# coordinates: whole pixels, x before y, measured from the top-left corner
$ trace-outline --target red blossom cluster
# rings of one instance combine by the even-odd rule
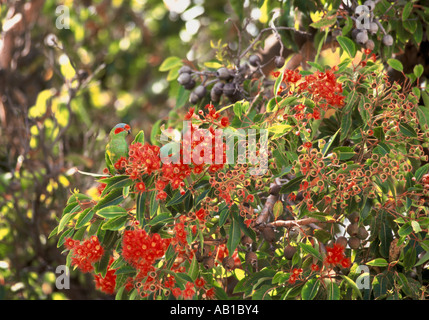
[[[293,269],[291,273],[288,281],[290,284],[294,284],[296,281],[296,280],[300,279],[301,273],[302,275],[303,269],[301,268],[293,268]]]
[[[116,269],[110,269],[110,267],[113,261],[114,261],[113,257],[111,257],[109,263],[106,275],[104,277],[100,276],[102,275],[96,274],[94,276],[96,288],[103,292],[107,294],[114,294],[116,283],[116,275],[115,273]]]
[[[424,174],[422,178],[422,182],[424,186],[425,189],[429,190],[429,172],[428,174]]]
[[[298,85],[298,90],[301,92],[306,91],[313,95],[313,99],[316,104],[323,101],[326,103],[320,103],[320,107],[326,110],[328,105],[333,106],[342,107],[344,104],[345,96],[342,95],[343,89],[342,84],[338,82],[335,75],[332,70],[328,70],[324,72],[317,71],[313,74],[305,76],[304,81]]]
[[[101,259],[104,253],[104,250],[96,236],[93,236],[88,239],[82,242],[69,238],[65,238],[65,247],[72,251],[71,262],[72,266],[76,266],[84,273],[90,272],[94,270],[93,264]]]
[[[127,262],[139,271],[139,275],[137,276],[145,277],[150,270],[151,272],[153,263],[164,255],[169,243],[169,239],[163,239],[158,233],[148,234],[145,230],[139,229],[135,229],[133,230],[127,230],[124,232],[122,244],[122,256]]]
[[[326,247],[326,252],[327,250],[326,256],[324,260],[324,264],[331,267],[336,266],[343,266],[341,267],[346,268],[350,267],[351,263],[350,258],[345,257],[345,248],[339,244],[335,244],[331,247]]]

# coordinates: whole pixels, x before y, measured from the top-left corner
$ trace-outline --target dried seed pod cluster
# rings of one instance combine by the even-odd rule
[[[389,47],[393,45],[394,41],[393,37],[387,33],[381,25],[376,16],[375,18],[373,12],[378,1],[373,1],[369,0],[364,2],[363,6],[369,10],[369,12],[365,10],[359,12],[358,16],[358,20],[365,19],[361,21],[369,20],[365,26],[365,28],[361,28],[360,23],[352,32],[352,37],[356,42],[358,44],[367,49],[371,51],[375,48],[375,40],[380,30],[384,34],[381,41],[383,45]]]
[[[207,97],[213,102],[219,102],[222,97],[224,97],[233,103],[244,98],[246,94],[243,88],[244,81],[252,78],[255,73],[261,70],[262,64],[262,60],[260,56],[256,54],[251,54],[246,61],[242,62],[238,66],[226,67],[221,67],[214,71],[200,71],[194,70],[185,64],[179,71],[179,75],[177,79],[178,83],[186,89],[191,91],[189,98],[190,104],[196,104]],[[279,55],[274,58],[274,63],[277,68],[283,67],[285,63],[285,58]],[[201,83],[196,83],[201,80]]]
[[[344,237],[339,237],[336,242],[340,241],[342,245],[343,244],[344,244],[346,240],[351,249],[357,249],[361,246],[361,241],[365,240],[369,235],[369,234],[365,227],[363,226],[359,226],[359,221],[360,217],[358,212],[353,212],[347,217],[350,222],[350,224],[348,225],[346,230],[348,235],[350,236],[348,240]]]

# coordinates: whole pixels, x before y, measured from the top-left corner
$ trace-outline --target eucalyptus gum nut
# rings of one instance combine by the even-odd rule
[[[353,224],[349,224],[347,228],[347,233],[351,236],[356,236],[358,233],[358,228],[359,228],[357,224],[355,223],[351,223]]]
[[[194,93],[196,92],[191,92],[189,100],[191,104],[195,104],[199,102],[198,101],[201,99]]]
[[[262,230],[262,234],[264,238],[267,242],[271,243],[275,241],[275,232],[273,228],[269,227],[264,227]]]
[[[385,35],[382,40],[383,44],[387,46],[392,46],[394,41],[392,36],[390,35]]]
[[[379,28],[377,23],[373,22],[371,22],[370,25],[369,32],[370,30],[371,34],[373,34],[377,33]]]
[[[183,87],[187,90],[191,90],[195,87],[196,83],[194,79],[191,79],[188,83],[183,85]]]
[[[284,66],[285,62],[285,58],[281,56],[276,56],[274,60],[275,66],[278,68],[282,68]]]
[[[345,248],[347,245],[348,241],[346,237],[342,236],[338,237],[336,240],[336,244],[337,244]]]
[[[352,33],[352,38],[356,40],[356,38],[357,34],[358,34],[363,30],[357,29],[353,29],[351,35]]]
[[[180,74],[177,80],[179,84],[184,85],[189,83],[192,79],[191,75],[188,73],[183,73],[181,74]]]
[[[288,260],[292,260],[293,257],[297,250],[294,246],[289,245],[285,247],[284,252],[284,257]]]
[[[365,240],[369,235],[368,231],[363,227],[359,227],[357,231],[357,237],[362,240]]]
[[[230,257],[225,257],[227,258],[224,258],[222,262],[222,266],[228,271],[233,269],[235,264],[234,258]]]
[[[203,265],[205,269],[209,269],[213,268],[214,264],[214,257],[205,257],[203,260]]]
[[[350,247],[351,248],[355,250],[359,248],[360,246],[360,239],[359,239],[356,237],[350,237],[350,240],[349,238],[348,243]]]
[[[249,64],[253,66],[254,67],[256,67],[260,65],[261,61],[260,57],[256,55],[251,55],[249,58]]]
[[[253,243],[253,240],[248,236],[244,235],[241,239],[241,244],[246,247],[250,247]]]
[[[227,97],[231,97],[236,93],[237,89],[235,83],[226,83],[223,87],[223,92]]]
[[[359,220],[359,213],[355,211],[353,212],[347,216],[347,219],[352,223],[357,223]]]
[[[222,82],[218,82],[212,87],[211,92],[216,95],[221,96],[223,92],[224,83]]]
[[[247,252],[245,256],[245,260],[246,262],[247,263],[253,266],[256,265],[258,258],[257,260],[257,256],[255,252]]]
[[[201,85],[199,86],[194,89],[194,93],[201,99],[205,96],[207,91],[205,86]]]
[[[368,40],[368,36],[366,30],[364,31],[359,32],[356,36],[356,41],[360,44],[365,44]]]
[[[224,67],[220,67],[216,72],[216,76],[221,80],[229,80],[231,78],[231,74],[230,70]]]
[[[366,49],[368,49],[372,51],[373,49],[374,51],[375,45],[375,44],[373,40],[368,40],[365,45]]]
[[[188,66],[183,66],[179,69],[178,73],[180,74],[187,73],[191,73],[192,71],[192,69]]]

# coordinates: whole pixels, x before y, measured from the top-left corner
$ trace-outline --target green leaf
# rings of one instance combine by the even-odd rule
[[[400,71],[398,72],[403,72],[403,67],[402,63],[398,60],[393,58],[391,58],[387,60],[388,65],[394,69],[395,70]]]
[[[169,57],[163,61],[163,62],[159,68],[159,71],[164,72],[174,68],[182,65],[182,59],[172,56],[174,57]]]
[[[407,223],[400,227],[398,231],[398,235],[401,237],[407,236],[413,232],[413,230],[411,225],[408,221]]]
[[[123,199],[123,193],[122,188],[116,188],[118,189],[114,189],[111,191],[100,200],[94,208],[94,210],[98,210],[108,206],[119,204]]]
[[[389,265],[389,264],[385,259],[381,258],[376,258],[366,263],[366,265],[377,267],[385,267]]]
[[[300,242],[298,244],[304,252],[305,252],[311,255],[319,260],[322,260],[321,254],[320,254],[318,250],[317,250],[312,246],[311,245]]]
[[[417,133],[415,131],[409,124],[405,123],[401,123],[399,126],[400,132],[404,135],[408,137],[417,137]]]
[[[114,176],[109,178],[97,180],[101,183],[105,183],[106,185],[102,193],[101,194],[102,197],[112,190],[117,188],[121,188],[132,185],[133,181],[126,175],[117,175],[119,176]]]
[[[426,263],[429,259],[429,252],[426,252],[419,260],[415,265],[416,266],[422,265],[422,264]]]
[[[326,155],[330,149],[332,145],[335,140],[336,137],[340,131],[340,129],[338,129],[336,133],[332,136],[331,137],[328,142],[327,142],[323,148],[322,152],[323,156],[327,156]]]
[[[115,218],[121,216],[126,216],[127,214],[127,210],[122,207],[115,205],[113,206],[111,206],[103,208],[97,211],[96,214],[104,218],[109,219]]]
[[[194,283],[197,278],[199,271],[199,265],[196,259],[196,258],[195,254],[192,260],[192,261],[188,270],[188,274],[192,280]]]
[[[336,38],[341,48],[352,58],[354,58],[357,52],[356,46],[354,42],[349,38],[344,36],[337,36],[337,38]]]
[[[138,194],[136,198],[136,218],[140,225],[143,226],[144,226],[144,222],[145,204],[147,192],[143,192]]]
[[[144,144],[145,142],[145,135],[143,130],[142,130],[140,131],[139,131],[137,135],[135,137],[132,143],[132,144],[139,143]]]
[[[127,216],[120,216],[109,220],[101,226],[101,229],[104,230],[113,230],[113,231],[121,229],[125,224],[127,222],[128,218]]]
[[[274,134],[272,138],[275,139],[279,138],[286,134],[287,133],[292,130],[293,127],[291,125],[285,124],[278,124],[273,126],[272,126],[267,129],[269,133],[273,133]]]
[[[277,219],[283,212],[283,205],[282,201],[277,201],[274,205],[273,209],[274,219],[274,220],[278,220]]]
[[[231,222],[229,231],[229,235],[227,243],[227,248],[231,255],[234,252],[238,245],[240,241],[241,237],[241,230],[238,222],[234,219],[232,219]]]
[[[419,64],[415,66],[414,65],[413,72],[417,78],[420,78],[424,71],[423,65]]]
[[[362,294],[358,287],[354,281],[348,277],[344,275],[341,275],[341,276],[345,281],[350,288],[352,288],[355,293],[362,299]]]
[[[337,17],[335,16],[328,16],[310,24],[310,26],[316,29],[321,29],[323,28],[330,27],[336,23],[337,19]]]
[[[336,284],[334,280],[325,279],[324,281],[326,289],[327,289],[327,300],[340,300],[340,289],[338,285]]]
[[[411,12],[413,8],[413,2],[409,1],[411,2],[409,2],[404,6],[402,14],[402,21],[403,21],[407,20],[410,15]]]
[[[170,213],[161,213],[154,217],[148,224],[150,226],[154,226],[158,224],[166,224],[172,222],[174,219]]]
[[[423,175],[429,172],[429,163],[422,166],[416,170],[415,175],[416,181],[420,181],[422,179]]]
[[[66,213],[61,219],[58,226],[57,233],[58,234],[62,232],[65,227],[70,221],[74,216],[74,213]]]
[[[77,220],[76,224],[75,229],[78,229],[82,227],[87,223],[93,218],[95,212],[93,208],[87,208],[81,213],[80,214]]]
[[[303,300],[313,300],[317,294],[318,291],[320,287],[320,283],[318,279],[314,278],[307,281],[302,288],[301,292],[301,296]]]
[[[280,193],[286,193],[286,194],[299,190],[299,187],[301,182],[304,178],[304,176],[299,176],[301,177],[297,177],[291,180],[287,183],[281,187]]]

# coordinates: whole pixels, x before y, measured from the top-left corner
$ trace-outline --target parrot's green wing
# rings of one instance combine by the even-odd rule
[[[115,163],[122,157],[128,158],[129,147],[126,138],[129,133],[129,129],[127,130],[118,130],[118,128],[123,128],[126,124],[119,124],[114,127],[111,131],[109,135],[109,140],[106,146],[106,150],[105,155],[106,165],[110,173],[113,175],[116,173],[116,169],[114,167]]]

